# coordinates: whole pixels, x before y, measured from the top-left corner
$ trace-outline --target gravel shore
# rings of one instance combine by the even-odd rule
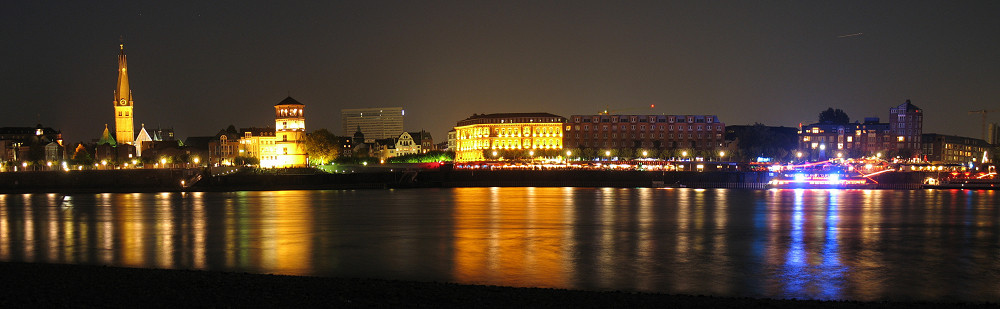
[[[134,308],[165,307],[417,307],[507,308],[516,307],[547,308],[554,307],[593,308],[671,307],[742,308],[764,307],[771,308],[936,308],[947,306],[995,308],[996,304],[910,303],[753,299],[622,292],[607,292],[464,285],[459,284],[368,279],[306,277],[205,271],[141,269],[99,266],[19,263],[0,263],[0,308],[79,307],[125,307]]]

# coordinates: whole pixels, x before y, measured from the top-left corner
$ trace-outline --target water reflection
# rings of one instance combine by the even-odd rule
[[[742,190],[583,188],[461,188],[447,189],[368,191],[303,191],[64,195],[52,194],[0,194],[0,260],[114,265],[136,267],[207,269],[305,275],[371,277],[556,288],[613,289],[734,296],[874,300],[941,300],[1000,301],[1000,238],[998,202],[995,191]]]

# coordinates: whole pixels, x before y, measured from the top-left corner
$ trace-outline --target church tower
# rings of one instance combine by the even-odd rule
[[[118,144],[133,144],[134,138],[133,111],[133,102],[128,80],[126,56],[124,50],[124,43],[120,42],[120,51],[118,59],[118,76],[117,87],[114,94],[115,121],[116,137]]]

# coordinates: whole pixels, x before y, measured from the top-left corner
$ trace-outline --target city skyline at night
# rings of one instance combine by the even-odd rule
[[[116,51],[121,35],[129,46],[129,85],[133,92],[135,119],[152,127],[174,127],[179,137],[210,135],[231,124],[241,127],[269,125],[271,105],[289,95],[310,104],[310,128],[340,128],[340,110],[380,106],[400,106],[408,111],[405,131],[425,130],[442,137],[458,121],[476,113],[548,112],[563,116],[656,105],[648,114],[714,114],[732,124],[762,123],[787,126],[815,122],[817,113],[830,106],[847,111],[853,121],[884,114],[885,108],[910,100],[927,112],[923,132],[975,137],[980,135],[980,117],[967,111],[996,109],[1000,91],[993,86],[1000,82],[1000,44],[996,40],[1000,24],[992,15],[1000,5],[994,2],[848,3],[688,3],[619,4],[595,2],[482,2],[282,4],[281,8],[255,2],[232,4],[211,3],[163,5],[151,2],[130,2],[115,6],[63,3],[17,3],[2,11],[5,34],[3,86],[10,102],[0,121],[5,126],[33,126],[38,123],[61,130],[68,143],[98,139],[104,124],[115,124],[108,101],[114,95]]]

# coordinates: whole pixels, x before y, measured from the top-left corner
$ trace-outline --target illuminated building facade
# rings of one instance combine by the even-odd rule
[[[457,136],[457,132],[455,129],[451,129],[448,133],[447,142],[447,147],[444,149],[447,151],[455,151],[456,147]]]
[[[292,167],[303,167],[307,166],[307,160],[308,156],[305,149],[305,140],[306,134],[304,110],[304,105],[290,97],[288,97],[275,105],[275,120],[276,126],[274,150],[276,158],[273,167],[285,168]]]
[[[965,137],[936,134],[922,134],[922,153],[929,162],[937,164],[966,164],[971,163],[975,164],[988,163],[988,153],[990,146],[987,142],[980,139]]]
[[[120,43],[120,53],[118,59],[118,80],[114,95],[115,125],[117,143],[130,145],[134,142],[133,107],[133,100],[128,80],[126,56],[124,50],[124,43]]]
[[[279,161],[276,151],[276,130],[269,128],[246,128],[241,130],[241,134],[237,154],[243,157],[248,157],[257,159],[261,167],[268,168],[276,166]]]
[[[565,147],[574,148],[614,149],[629,148],[713,150],[724,146],[725,124],[713,115],[573,115],[566,127]]]
[[[819,160],[829,158],[871,156],[881,153],[889,154],[897,145],[889,123],[881,123],[877,117],[865,118],[865,123],[850,123],[846,124],[826,123],[819,123],[802,126],[799,136],[800,141],[799,149],[807,154],[809,158]]]
[[[921,154],[922,116],[922,110],[912,104],[908,100],[903,104],[890,108],[890,119],[888,123],[880,122],[878,117],[866,117],[864,123],[847,123],[841,124],[825,122],[801,126],[799,133],[799,150],[807,154],[812,159],[823,159],[841,157],[851,157],[870,156],[881,154],[888,156],[898,156],[904,159],[917,157]]]
[[[342,109],[342,118],[343,134],[348,135],[353,134],[358,127],[367,139],[376,139],[397,138],[403,131],[403,122],[405,111],[400,107],[377,107],[375,108],[347,109]]]
[[[906,100],[906,102],[890,109],[890,122],[891,128],[896,137],[896,149],[907,149],[912,151],[915,155],[919,155],[921,149],[922,125],[922,110],[910,102],[910,100]]]
[[[502,113],[500,114],[475,114],[468,118],[458,122],[455,128],[456,134],[456,141],[455,158],[456,162],[483,161],[487,159],[483,154],[484,150],[491,149],[563,149],[563,126],[566,122],[566,118],[548,113]]]

